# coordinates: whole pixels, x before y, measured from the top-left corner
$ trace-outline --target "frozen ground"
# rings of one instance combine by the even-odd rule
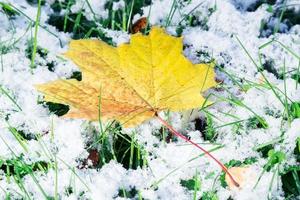
[[[59,55],[67,49],[69,40],[85,37],[98,37],[115,45],[129,41],[130,35],[116,26],[104,24],[111,18],[111,13],[107,7],[108,1],[80,0],[70,4],[63,0],[42,2],[39,27],[34,25],[38,11],[37,1],[14,0],[8,1],[0,0],[0,25],[0,199],[7,199],[192,199],[212,200],[243,199],[298,199],[300,194],[299,167],[300,131],[300,15],[299,0],[279,1],[266,1],[270,4],[257,0],[210,0],[192,1],[154,0],[151,4],[144,3],[138,12],[133,12],[133,21],[138,20],[141,16],[149,17],[150,24],[165,26],[170,34],[183,36],[185,45],[184,54],[195,63],[216,60],[217,79],[220,83],[219,87],[209,90],[206,95],[216,103],[200,112],[196,110],[183,113],[161,113],[175,128],[199,143],[228,166],[248,166],[253,174],[240,189],[229,189],[224,180],[224,175],[216,164],[194,147],[170,135],[156,119],[145,123],[133,129],[117,129],[102,131],[98,123],[92,123],[82,120],[65,119],[58,116],[65,111],[66,107],[43,102],[43,96],[36,91],[33,85],[61,78],[75,78],[79,68]],[[131,1],[114,2],[111,6],[115,13],[119,13],[132,5]],[[82,27],[89,22],[95,22],[93,26],[100,30],[98,35],[87,34]],[[63,23],[66,15],[72,17],[74,26],[69,30],[67,25]],[[85,24],[76,24],[76,20],[86,20]],[[59,5],[65,5],[64,9],[55,9]],[[35,43],[37,47],[37,54],[33,55]]]

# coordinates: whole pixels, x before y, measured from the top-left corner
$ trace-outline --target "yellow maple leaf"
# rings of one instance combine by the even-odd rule
[[[91,120],[99,120],[99,116],[104,120],[116,119],[127,127],[136,125],[152,117],[159,111],[164,110],[178,111],[200,107],[205,100],[200,93],[217,84],[214,79],[213,64],[192,64],[182,53],[183,44],[181,36],[180,38],[168,35],[162,28],[154,27],[148,36],[143,35],[139,33],[131,36],[130,44],[122,44],[117,47],[110,46],[104,42],[97,40],[73,40],[70,44],[70,49],[64,54],[80,67],[83,76],[82,81],[72,80],[59,80],[36,86],[37,89],[45,94],[45,100],[48,101],[70,105],[70,110],[66,116],[73,118],[83,118]]]

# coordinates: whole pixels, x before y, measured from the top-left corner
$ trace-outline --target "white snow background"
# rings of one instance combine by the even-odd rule
[[[37,92],[34,85],[62,78],[69,78],[78,68],[70,61],[64,59],[59,55],[66,51],[72,34],[60,31],[46,22],[52,12],[50,5],[55,1],[48,1],[42,6],[40,24],[46,28],[39,27],[37,34],[37,46],[47,50],[47,56],[36,55],[36,68],[30,68],[31,61],[26,54],[28,42],[34,36],[34,22],[37,12],[37,5],[21,0],[2,1],[10,4],[28,16],[16,15],[13,20],[3,12],[0,12],[0,145],[0,162],[7,160],[20,159],[27,164],[38,162],[55,163],[47,171],[37,170],[22,177],[21,181],[9,176],[6,169],[0,168],[0,199],[29,199],[72,199],[128,199],[119,195],[119,191],[129,191],[134,188],[139,193],[130,199],[193,199],[194,191],[183,186],[180,181],[192,179],[197,175],[201,183],[197,195],[198,199],[206,192],[216,193],[215,198],[222,200],[231,199],[285,199],[279,174],[288,166],[298,165],[294,151],[297,139],[300,135],[300,119],[285,119],[286,108],[278,99],[274,92],[264,81],[263,75],[277,90],[282,99],[290,102],[300,102],[300,86],[290,73],[283,79],[266,70],[260,73],[247,53],[259,64],[259,55],[263,53],[262,62],[271,61],[277,73],[288,72],[298,72],[300,63],[300,25],[294,25],[290,27],[274,18],[267,4],[263,4],[253,11],[247,11],[259,0],[205,0],[179,1],[179,7],[174,13],[171,21],[166,29],[171,34],[176,35],[177,26],[185,14],[193,13],[195,18],[206,23],[193,26],[183,25],[182,34],[185,46],[184,54],[195,63],[212,58],[223,68],[216,69],[217,80],[221,81],[224,87],[207,91],[217,102],[205,112],[195,112],[191,115],[184,113],[171,113],[168,120],[174,128],[189,136],[194,141],[200,143],[206,149],[221,147],[211,153],[225,163],[233,159],[241,161],[253,157],[258,160],[249,166],[256,176],[239,190],[231,190],[227,187],[222,187],[219,178],[221,170],[211,159],[205,156],[189,161],[203,152],[179,139],[167,143],[160,140],[156,133],[161,129],[162,125],[154,119],[133,129],[123,130],[129,135],[135,134],[136,141],[147,153],[147,166],[135,169],[127,169],[114,159],[99,168],[89,167],[79,168],[80,161],[88,157],[87,143],[99,129],[98,123],[90,123],[84,120],[64,119],[50,112],[45,104],[40,103],[43,95]],[[150,25],[164,25],[172,7],[174,0],[154,0],[151,5],[142,8],[145,17],[149,16]],[[106,0],[88,0],[95,14],[91,13],[85,0],[78,0],[69,10],[73,13],[83,10],[83,15],[89,20],[108,17],[108,12],[105,8]],[[281,151],[286,155],[285,160],[261,176],[258,185],[254,187],[268,160],[255,148],[270,141],[275,151]],[[195,119],[203,118],[213,115],[212,122],[217,134],[213,144],[203,139],[203,133],[195,129]],[[104,32],[116,44],[127,42],[131,39],[129,33],[102,28]],[[269,128],[249,128],[243,123],[255,116],[262,116]],[[261,32],[262,21],[268,22],[270,26],[278,24],[278,33],[268,36],[268,30]],[[26,135],[38,136],[37,139],[19,141],[13,130],[21,131]],[[274,8],[285,3],[295,10],[299,9],[300,1],[294,0],[275,4]],[[118,10],[124,8],[124,1],[114,3],[113,9]],[[219,99],[235,99],[248,107],[238,105],[229,101]],[[54,62],[54,70],[49,72],[47,63]],[[237,132],[237,123],[229,124],[239,120],[244,121]],[[229,76],[248,89],[243,90]],[[143,16],[138,14],[132,17],[136,20]]]

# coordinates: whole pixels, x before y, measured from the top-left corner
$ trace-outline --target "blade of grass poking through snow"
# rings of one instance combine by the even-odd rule
[[[8,126],[8,130],[13,134],[14,138],[18,141],[20,145],[26,153],[27,151],[28,153],[27,143],[25,139],[24,141],[24,139],[19,133],[16,128],[10,126],[6,120]]]
[[[276,175],[279,175],[279,164],[277,164],[277,166],[275,170],[273,172],[271,180],[269,185],[268,192],[268,199],[272,199],[272,189]]]
[[[244,122],[248,120],[249,119],[243,119],[245,120],[240,120],[232,122],[231,122],[224,124],[214,127],[214,129],[219,129],[224,127],[233,125],[238,124],[242,122]]]
[[[238,183],[227,169],[227,167],[225,166],[208,151],[203,148],[199,145],[188,138],[182,134],[178,132],[169,124],[157,114],[156,115],[156,116],[162,124],[168,128],[172,133],[173,134],[187,142],[191,143],[193,145],[202,151],[209,157],[215,161],[221,168],[230,178],[237,187],[239,187],[239,183]]]
[[[257,119],[265,129],[268,128],[268,124],[267,123],[264,119],[264,118],[260,116],[249,107],[240,100],[236,98],[233,97],[233,96],[230,98],[226,98],[219,96],[215,94],[212,94],[218,98],[223,100],[224,101],[234,104],[234,105],[242,107],[246,109],[252,113]]]
[[[207,124],[208,127],[212,128],[212,119],[215,119],[219,121],[222,121],[219,117],[212,113],[206,110],[203,110],[204,114],[205,112],[205,117],[208,123]]]
[[[54,168],[55,173],[54,182],[54,199],[56,200],[60,199],[58,197],[58,165],[57,158],[55,153],[53,153],[48,149],[47,144],[45,144],[42,137],[41,138],[41,134],[37,134],[37,138],[36,136],[39,146],[40,146],[42,151],[46,157],[54,162],[54,166],[52,163],[50,163],[52,168]],[[51,120],[51,126],[50,130],[51,134],[51,142],[53,142],[53,135],[54,137],[53,130],[54,129],[53,122],[53,117]]]
[[[197,170],[196,169],[196,174],[194,178],[195,185],[194,186],[193,196],[193,200],[197,200],[197,194],[198,190],[200,190],[201,183],[199,178],[199,174]]]
[[[4,52],[3,52],[5,47],[1,45],[3,44],[1,42],[0,49],[0,56],[1,70],[3,73],[4,69],[3,56]]]
[[[82,8],[77,15],[75,19],[74,26],[73,27],[73,31],[72,29],[73,33],[74,34],[75,34],[77,30],[78,27],[80,27],[80,25],[82,14]]]
[[[293,170],[292,173],[293,177],[295,181],[296,187],[299,195],[300,193],[300,182],[298,174],[296,170]]]
[[[135,136],[135,132],[133,132],[131,136],[130,147],[130,155],[129,164],[129,168],[132,168],[133,164],[134,150]]]
[[[122,30],[125,32],[127,28],[126,26],[127,24],[127,11],[126,13],[127,8],[126,5],[125,8],[121,11],[123,11],[122,14]]]
[[[165,27],[168,27],[171,21],[173,16],[176,11],[177,7],[177,3],[176,0],[173,0],[173,2],[169,12],[167,18],[166,22]]]
[[[281,47],[282,45],[283,50],[284,49],[300,61],[300,55],[299,55],[292,50],[292,49],[288,47],[278,40],[275,39],[274,42],[278,43]]]
[[[238,42],[241,46],[242,48],[250,59],[257,69],[258,71],[262,76],[266,82],[267,83],[274,94],[282,104],[284,106],[285,104],[277,93],[274,88],[270,82],[264,74],[260,69],[259,65],[255,62],[254,58],[251,56],[249,52],[242,43],[239,38],[235,35],[236,38]],[[262,63],[261,60],[261,56],[260,49],[258,53],[260,64]]]
[[[204,80],[202,86],[200,90],[201,94],[203,91],[203,89],[209,80],[208,81],[208,76],[210,69],[211,68],[207,67]],[[211,62],[214,63],[214,61]]]
[[[74,168],[69,165],[62,159],[58,157],[56,158],[61,161],[65,166],[69,168],[69,169],[78,179],[86,188],[89,192],[91,192],[90,188],[88,186],[77,173],[76,173]]]
[[[43,0],[38,0],[38,7],[36,16],[34,32],[33,51],[32,49],[31,63],[30,66],[31,68],[35,68],[35,60],[37,49],[37,35],[39,26],[41,11],[41,1]]]
[[[54,193],[54,199],[57,200],[59,199],[58,194],[58,168],[56,154],[55,156],[55,161],[54,159],[55,167],[54,165],[55,175],[55,179],[54,188],[55,186]]]
[[[32,25],[32,24],[30,21],[26,29],[22,35],[18,38],[17,39],[13,38],[14,39],[15,39],[13,43],[10,45],[13,46],[19,42],[20,40],[21,42],[21,40],[26,34],[30,29]]]
[[[14,181],[21,191],[24,193],[23,196],[24,197],[28,198],[30,200],[32,199],[29,194],[29,193],[26,189],[24,185],[24,184],[23,180],[18,177],[14,176],[13,177]]]
[[[239,120],[241,119],[237,116],[233,114],[227,113],[228,112],[218,111],[227,117],[229,117]]]
[[[96,23],[97,20],[96,15],[92,8],[91,3],[90,5],[89,0],[85,0],[85,1],[87,4],[89,8],[93,15],[94,20]],[[72,1],[71,0],[71,2],[72,2]]]
[[[39,22],[38,26],[42,28],[50,34],[57,38],[59,40],[60,46],[61,47],[63,47],[62,42],[59,36],[51,31],[44,25],[41,25]],[[25,17],[29,22],[34,23],[36,22],[32,19],[21,10],[14,6],[15,5],[10,4],[8,4],[12,7],[19,13]]]
[[[146,28],[145,26],[144,34],[149,33],[150,29],[149,30],[148,27],[150,28],[150,24],[149,21],[151,13],[152,5],[153,4],[150,4],[148,13],[146,21]]]
[[[186,14],[184,14],[186,15],[182,17],[178,24],[180,25],[181,23],[185,18],[185,17],[190,15],[199,7],[205,2],[203,1],[201,2],[192,9]]]
[[[130,25],[133,11],[133,7],[134,7],[135,0],[132,0],[132,1],[129,14],[128,16],[127,23],[126,32],[130,31],[129,30]]]
[[[168,132],[165,130],[167,129],[164,125],[162,128],[162,132],[161,130],[162,134],[162,141],[164,146],[166,146],[167,142],[166,139],[167,141],[168,134],[167,136]],[[169,124],[170,122],[170,113],[171,112],[167,111],[165,112],[164,113],[165,117],[166,115],[166,120]]]
[[[55,154],[52,153],[47,146],[47,145],[42,139],[41,135],[39,135],[35,138],[37,138],[38,143],[41,148],[41,150],[44,154],[49,160],[54,160],[55,158]]]
[[[260,46],[259,49],[260,50],[268,46],[274,42],[278,43],[281,47],[293,56],[300,61],[300,55],[299,55],[293,50],[289,47],[288,47],[278,40],[274,39],[273,39],[269,41]]]
[[[14,13],[13,15],[19,15],[19,13],[11,7],[9,3],[4,3],[2,2],[4,1],[0,2],[0,7],[2,8],[1,10],[2,12],[0,13],[4,13],[10,25],[10,29],[11,29],[13,33],[16,33],[16,28],[14,24],[11,19],[11,16],[6,12],[8,11]]]
[[[159,184],[169,176],[183,167],[187,164],[197,159],[206,155],[205,153],[201,153],[201,154],[190,159],[184,163],[183,163],[174,169],[158,180],[151,184],[151,188],[154,188],[158,186],[158,184]],[[213,148],[207,151],[211,152],[216,151],[224,147],[223,145],[219,145],[219,146]]]
[[[175,4],[173,12],[172,12],[170,17],[168,21],[168,25],[167,25],[168,27],[171,23],[173,18],[176,11],[177,9],[179,13],[181,16],[180,9],[178,9],[178,5],[176,1],[177,0],[174,0]]]
[[[296,87],[294,88],[298,89],[298,85],[300,81],[300,60],[299,60],[296,74]]]
[[[290,112],[288,101],[287,94],[286,76],[285,71],[286,73],[286,68],[285,59],[284,57],[283,70],[283,74],[284,88],[285,104],[285,112],[287,116],[288,122],[290,125],[291,123],[292,118],[291,120],[292,115],[291,117]]]
[[[125,151],[121,151],[122,155],[123,155],[120,160],[120,161],[122,164],[124,160],[128,155],[129,152],[129,160],[128,167],[132,169],[135,166],[141,166],[140,164],[142,163],[142,167],[146,165],[148,161],[147,160],[144,156],[147,154],[145,152],[137,142],[136,138],[135,137],[136,133],[137,132],[133,131],[130,137],[130,139],[127,138],[123,135],[118,132],[113,133],[115,134],[119,137],[120,137],[124,140],[129,144],[128,149],[127,147]],[[112,145],[115,146],[111,149],[113,152],[113,158],[115,160],[117,160],[117,155],[115,155],[115,154],[119,154],[120,155],[118,151],[116,148],[116,150],[113,149],[117,146]],[[136,165],[133,164],[135,164],[134,161],[136,161]],[[116,153],[114,153],[114,151],[116,151]]]
[[[85,39],[90,38],[93,32],[98,32],[100,34],[104,34],[103,31],[101,31],[100,27],[97,28],[93,27],[91,28],[90,28],[84,36],[83,39]]]
[[[99,143],[100,143],[101,145],[107,136],[108,138],[109,132],[117,133],[117,127],[113,127],[112,129],[112,127],[115,123],[115,121],[113,121],[109,123],[102,132],[100,131],[99,133],[100,137],[98,138],[91,144],[87,147],[86,146],[86,150],[88,150],[90,149],[94,146]],[[98,122],[102,124],[102,121]],[[112,154],[114,154],[113,151]]]
[[[236,80],[233,76],[233,75],[224,70],[223,68],[218,65],[216,65],[217,70],[218,69],[222,72],[226,74],[230,79],[231,81],[232,79],[232,82],[240,87],[240,89],[244,90],[244,89],[241,83],[238,83],[240,82]]]
[[[267,42],[259,47],[259,51],[260,50],[268,46],[274,42],[278,43],[281,47],[294,57],[299,61],[298,64],[296,71],[296,88],[297,90],[300,76],[300,55],[299,55],[293,50],[285,45],[281,42],[275,39],[270,40],[272,41]]]
[[[4,67],[3,58],[4,54],[8,51],[13,48],[18,48],[14,46],[26,35],[26,34],[32,26],[31,27],[31,23],[30,21],[26,29],[23,34],[16,39],[14,36],[15,30],[12,34],[12,38],[9,40],[4,41],[0,43],[0,57],[1,69],[2,73],[4,71]]]
[[[115,17],[116,11],[114,10],[112,10],[111,19],[111,29],[114,30],[115,30]]]
[[[39,183],[39,182],[35,176],[31,171],[30,174],[30,175],[34,182],[38,187],[39,189],[42,193],[46,200],[47,198],[48,200],[48,196],[42,187]]]
[[[246,91],[250,88],[248,87],[254,87],[262,91],[262,90],[258,88],[261,87],[267,89],[271,89],[269,85],[268,84],[258,83],[252,81],[248,79],[244,78],[243,78],[243,80],[248,83],[243,83],[243,85],[236,80],[237,79],[242,79],[242,78],[238,77],[237,75],[231,74],[230,73],[226,71],[222,68],[217,65],[216,66],[220,71],[225,73],[230,79],[234,84],[238,85],[238,86],[242,91]],[[276,88],[279,92],[283,93],[282,91],[277,88]],[[221,85],[223,89],[225,89],[224,85]],[[275,87],[274,85],[273,87]]]
[[[292,102],[292,100],[286,95],[286,91],[281,91],[278,87],[271,84],[265,76],[264,79],[265,81],[266,79],[266,83],[270,86],[269,87],[272,91],[276,97],[282,104],[285,108],[288,107],[288,103],[287,99],[288,100]],[[259,60],[261,67],[262,65],[262,55],[259,51]],[[274,91],[276,90],[283,95],[284,95],[285,99],[285,101],[281,99],[281,98],[277,92]],[[283,72],[284,79],[283,77],[284,83],[285,85],[286,83],[286,79],[285,77],[286,73],[284,68],[284,74]],[[288,108],[287,111],[285,109],[285,112],[290,112]],[[285,69],[285,65],[284,63],[284,67]],[[286,86],[284,89],[286,90]],[[263,74],[262,71],[261,74]]]
[[[282,19],[286,10],[287,6],[286,8],[286,2],[288,1],[285,0],[283,3],[283,8],[280,14],[279,19],[275,25],[273,33],[274,36],[279,30],[280,24],[282,21]]]
[[[138,192],[138,200],[143,200],[144,198],[143,199],[140,189]]]
[[[48,199],[48,197],[47,195],[40,184],[39,183],[37,179],[33,173],[31,168],[29,168],[23,160],[18,159],[18,157],[17,155],[8,144],[0,134],[0,138],[11,152],[15,158],[16,159],[18,160],[20,165],[26,169],[26,170],[34,182],[45,198],[46,199]],[[23,183],[22,185],[22,180],[20,183],[20,177],[17,177],[19,181],[16,181],[16,182],[22,191],[21,187],[22,188],[26,191]],[[28,196],[30,200],[30,196],[28,194]],[[16,178],[14,175],[13,178]],[[19,183],[21,184],[18,184]]]
[[[14,99],[12,96],[10,96],[8,92],[0,85],[0,92],[9,98],[14,105],[20,110],[18,111],[22,111],[22,109]]]
[[[209,100],[208,99],[212,96],[211,92],[210,94],[208,94],[203,103],[201,107],[201,108],[198,109],[199,113],[201,111],[203,111],[210,106],[216,103],[214,102],[209,102]]]
[[[66,32],[67,25],[70,11],[70,8],[72,4],[72,1],[68,1],[67,8],[66,6],[64,17],[63,32]]]
[[[98,138],[92,143],[88,146],[87,145],[86,150],[89,150],[96,145],[96,144],[101,143],[102,140],[104,140],[103,138],[107,137],[108,135],[108,133],[110,129],[109,129],[114,123],[115,122],[111,122],[104,130],[105,131],[100,132],[102,131],[99,132],[100,137]],[[98,123],[102,123],[101,121]],[[114,132],[113,130],[112,132]]]
[[[28,167],[28,165],[23,161],[19,159],[17,159],[22,167],[23,166],[25,171],[28,171],[28,173],[39,189],[46,199],[47,196],[44,190],[41,185],[40,185],[38,180],[35,176],[32,170],[32,168]],[[20,189],[26,194],[27,192],[25,189],[23,182],[21,178],[18,174],[14,175],[13,176],[13,177]],[[19,134],[16,129],[10,126],[9,130],[15,135],[18,136]],[[20,137],[20,138],[16,140],[20,143],[19,144],[24,148],[22,149],[26,148],[25,150],[25,152],[27,148],[22,142],[23,140],[21,136]],[[2,137],[1,138],[8,148],[16,158],[18,157],[17,156],[14,152],[4,140]],[[46,170],[39,162],[37,165],[37,166],[41,172],[42,171],[46,172],[47,168]],[[48,158],[46,151],[45,153],[44,147],[48,147],[44,144],[42,146],[40,143],[39,136],[37,136],[38,141],[40,145],[44,151],[45,154]],[[49,157],[49,159],[52,159],[52,157]],[[50,166],[49,164],[48,169]],[[50,153],[51,155],[51,152]],[[29,198],[29,195],[28,196]]]
[[[100,87],[100,93],[98,99],[98,123],[100,128],[100,132],[103,133],[103,129],[101,117],[101,85]]]
[[[274,139],[268,142],[258,145],[253,147],[252,149],[255,151],[262,149],[267,146],[275,144],[283,141],[284,138],[281,136],[279,137]]]

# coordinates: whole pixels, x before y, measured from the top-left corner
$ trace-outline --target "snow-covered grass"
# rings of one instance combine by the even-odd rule
[[[246,0],[185,0],[123,0],[118,1],[98,0],[0,0],[0,185],[0,199],[186,199],[219,200],[236,199],[298,199],[300,194],[300,3],[296,0]],[[218,86],[207,91],[205,95],[213,104],[209,106],[180,113],[166,112],[159,114],[176,129],[209,151],[228,167],[247,166],[251,175],[239,189],[230,189],[225,180],[225,173],[209,158],[193,146],[175,137],[156,119],[144,123],[134,128],[126,129],[116,122],[90,122],[83,120],[66,119],[61,117],[68,111],[69,106],[43,101],[43,95],[37,92],[34,85],[61,78],[65,79],[74,78],[81,81],[81,73],[75,65],[61,55],[68,47],[68,42],[72,39],[89,38],[98,38],[112,45],[128,42],[130,38],[131,25],[142,17],[148,18],[148,27],[143,31],[146,35],[150,27],[155,25],[165,27],[169,33],[184,38],[184,54],[194,63],[215,61]]]

